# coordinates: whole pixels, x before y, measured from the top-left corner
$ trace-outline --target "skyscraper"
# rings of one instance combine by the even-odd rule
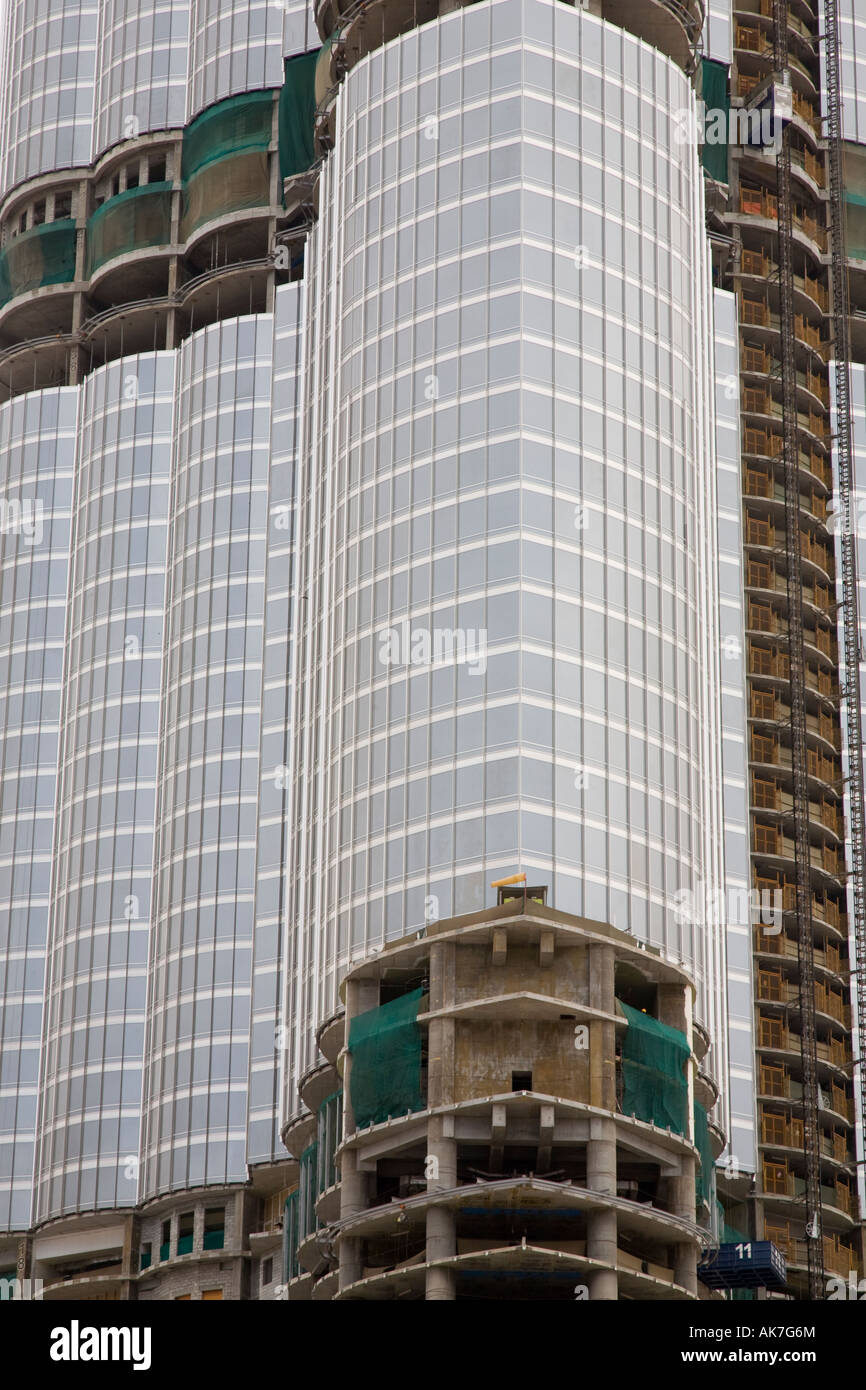
[[[864,286],[856,269],[857,119],[856,9],[768,4],[735,15],[732,29],[716,38],[714,70],[732,60],[729,96],[741,128],[721,163],[711,161],[710,230],[725,228],[713,245],[718,277],[737,292],[740,351],[752,872],[756,891],[781,898],[778,922],[753,926],[754,1067],[759,1161],[751,1232],[773,1240],[788,1258],[788,1290],[797,1297],[824,1297],[828,1279],[845,1277],[863,1261],[855,1163],[863,1156],[854,1129],[864,1096],[856,1044],[858,979],[855,946],[864,951],[862,739],[859,720],[856,552],[862,541],[862,517],[856,501],[856,442],[850,404],[861,388],[862,336],[857,326]],[[741,122],[770,117],[769,139],[744,133]]]
[[[484,0],[470,6],[192,1],[75,0],[58,13],[39,0],[17,0],[6,16],[0,220],[0,711],[0,912],[4,974],[0,1115],[0,1271],[44,1280],[46,1298],[480,1297],[572,1295],[567,1279],[596,1299],[709,1296],[695,1216],[711,1250],[733,1229],[778,1243],[794,1270],[787,1292],[814,1295],[820,1269],[859,1268],[845,865],[856,861],[856,757],[844,790],[834,540],[824,523],[833,493],[825,319],[839,298],[825,259],[839,239],[818,192],[825,163],[806,5],[782,64],[775,17],[698,4]],[[765,92],[803,203],[781,194],[794,230],[779,221],[776,158],[726,131],[720,152],[700,130],[698,99],[735,109]],[[799,613],[776,537],[797,449],[809,476]],[[776,633],[813,634],[797,695]],[[528,1203],[531,1268],[503,1254]],[[790,1223],[799,1181],[808,1191],[802,1232]],[[773,889],[783,901],[763,920],[754,894]],[[464,1199],[476,1178],[487,1184],[479,1214]]]

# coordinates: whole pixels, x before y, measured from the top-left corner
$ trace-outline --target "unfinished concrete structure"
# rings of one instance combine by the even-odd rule
[[[707,1218],[696,1185],[695,1102],[712,1107],[717,1091],[701,1065],[708,1039],[692,1022],[693,988],[685,973],[610,927],[570,916],[519,895],[495,908],[437,923],[419,937],[391,944],[348,973],[344,983],[345,1011],[322,1026],[318,1042],[326,1060],[303,1079],[300,1092],[312,1116],[287,1128],[283,1139],[302,1164],[299,1222],[289,1224],[289,1300],[684,1299],[701,1297],[695,1268],[707,1237],[696,1217]],[[686,1064],[678,1078],[652,1070],[652,1085],[682,1095],[685,1133],[636,1116],[646,1105],[631,1083],[627,1034],[641,1024],[628,1009],[664,1024],[683,1041]],[[313,1116],[336,1093],[343,1124],[317,1133]],[[417,1075],[403,1064],[414,1044]],[[716,1132],[704,1164],[723,1146]]]
[[[821,1272],[858,1270],[844,744],[830,520],[829,319],[838,313],[839,185],[821,124],[816,5],[748,0],[736,12],[734,102],[770,90],[783,34],[794,86],[785,183],[767,152],[744,147],[709,188],[719,295],[738,296],[741,341],[754,885],[782,893],[782,932],[755,931],[754,967],[761,1163],[756,1201],[742,1175],[716,1205],[710,1172],[726,1120],[727,1008],[723,929],[677,899],[724,890],[712,339],[698,153],[674,137],[700,86],[702,6],[689,0],[490,3],[324,0],[313,7],[323,50],[309,55],[307,6],[198,0],[128,15],[118,0],[70,0],[61,18],[26,0],[14,7],[4,74],[0,222],[0,407],[4,476],[0,652],[6,666],[0,860],[5,1012],[0,1090],[0,1269],[46,1279],[47,1297],[248,1298],[695,1297],[696,1252],[748,1207],[749,1233],[772,1236],[790,1257],[790,1293],[815,1295]],[[394,1007],[418,1077],[396,1098],[353,1099],[375,1011]],[[484,632],[484,671],[381,659],[381,637]],[[669,1125],[635,1094],[640,1016],[656,1023],[680,1073]],[[550,885],[552,906],[488,908],[490,878],[519,864]],[[47,507],[47,548],[12,542],[17,490]],[[864,295],[862,212],[850,247],[854,310]],[[140,683],[122,678],[122,643],[143,631]],[[741,1075],[740,1132],[754,1131],[754,1088]]]
[[[848,263],[845,242],[861,242],[859,215],[862,151],[843,141],[838,15],[836,2],[744,0],[734,6],[730,51],[713,54],[730,63],[730,79],[712,88],[741,126],[707,168],[709,220],[718,283],[736,290],[738,304],[748,692],[752,873],[755,892],[778,897],[778,921],[754,924],[753,938],[758,1164],[754,1189],[743,1175],[730,1191],[748,1202],[739,1223],[755,1238],[772,1240],[788,1257],[788,1292],[795,1297],[823,1298],[828,1278],[862,1270],[862,1229],[857,1190],[855,1121],[864,1096],[862,1062],[854,1056],[852,1021],[856,990],[863,1005],[862,955],[866,946],[862,761],[859,698],[855,536],[862,528],[862,508],[854,515],[849,364],[863,360],[864,283],[857,258]],[[771,119],[762,137],[747,135],[747,121]],[[831,430],[833,395],[843,403]],[[853,51],[843,78],[851,84]]]

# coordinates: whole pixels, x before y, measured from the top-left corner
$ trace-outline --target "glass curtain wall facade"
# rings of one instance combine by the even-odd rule
[[[319,46],[303,0],[155,0],[11,0],[8,4],[1,185],[5,191],[33,176],[92,163],[116,143],[153,131],[185,125],[199,111],[224,97],[282,84],[282,57]]]
[[[302,288],[278,288],[275,313],[227,320],[194,333],[176,353],[136,354],[96,370],[77,388],[32,393],[3,405],[4,516],[0,621],[4,714],[2,832],[4,1011],[0,1188],[4,1228],[14,1231],[81,1211],[122,1209],[177,1189],[248,1181],[248,1165],[286,1159],[279,1146],[276,1095],[282,1053],[275,1035],[280,989],[287,741],[287,684],[294,401]],[[256,864],[263,876],[257,929]],[[259,725],[264,738],[260,793]]]
[[[485,0],[389,38],[342,74],[324,53],[317,77],[318,201],[284,199],[264,118],[253,155],[273,196],[218,208],[183,250],[180,128],[221,99],[283,86],[285,59],[317,48],[339,22],[297,0],[12,1],[8,12],[0,130],[4,234],[27,189],[26,233],[40,229],[44,188],[75,263],[61,278],[71,351],[63,385],[3,375],[8,356],[42,333],[55,292],[48,278],[0,324],[0,497],[0,924],[4,998],[0,1113],[0,1275],[14,1252],[50,1277],[89,1278],[51,1243],[84,1213],[119,1259],[118,1297],[202,1296],[199,1277],[173,1267],[177,1256],[226,1249],[225,1297],[250,1296],[246,1237],[266,1259],[299,1171],[280,1141],[347,971],[387,943],[494,902],[490,881],[522,870],[557,909],[619,928],[695,981],[694,1016],[722,1094],[712,1122],[755,1148],[748,934],[728,926],[725,889],[748,883],[745,796],[739,449],[735,301],[710,285],[702,175],[695,146],[674,136],[697,101],[681,33],[667,54],[597,14],[553,0]],[[149,181],[165,215],[160,235],[135,241],[135,314],[122,324],[124,261],[86,282],[89,226],[104,197],[138,205]],[[333,148],[322,141],[324,107],[333,110]],[[731,17],[712,7],[721,45]]]
[[[181,126],[222,97],[280,89],[285,59],[319,45],[305,4],[105,3],[49,6],[29,2],[8,6],[2,76],[3,251],[25,230],[10,294],[24,314],[0,327],[0,378],[11,398],[0,406],[0,637],[3,781],[0,815],[0,954],[3,994],[0,1082],[0,1233],[0,1273],[27,1266],[46,1278],[88,1278],[84,1263],[72,1270],[44,1240],[15,1236],[89,1212],[130,1213],[182,1189],[248,1186],[251,1166],[265,1172],[266,1215],[258,1190],[237,1209],[204,1212],[195,1248],[241,1250],[247,1229],[274,1225],[275,1195],[292,1170],[279,1136],[284,898],[296,402],[305,293],[297,269],[279,278],[260,261],[273,211],[228,207],[234,255],[256,262],[258,280],[238,293],[231,285],[151,311],[139,300],[155,350],[124,352],[123,289],[82,288],[93,210],[119,192],[135,199],[141,179],[158,186],[167,225],[178,226]],[[6,375],[6,363],[54,323],[54,304],[79,341],[60,387]],[[170,1205],[156,1241],[141,1245],[141,1272],[191,1250],[191,1227]],[[138,1227],[100,1227],[94,1242],[118,1253],[117,1295],[135,1297]],[[137,296],[167,284],[170,295],[203,268],[193,259],[134,285]],[[64,239],[64,265],[29,266],[47,220]],[[130,244],[141,266],[172,238],[138,229]],[[223,1284],[225,1296],[247,1296],[250,1275],[239,1256]],[[265,130],[260,159],[266,190],[279,160]],[[102,312],[106,335],[79,332]],[[225,208],[216,201],[211,216],[218,241]],[[50,373],[64,377],[62,351]]]
[[[340,88],[335,148],[322,172],[319,221],[308,242],[309,375],[298,521],[299,587],[312,598],[295,612],[297,793],[289,911],[297,970],[288,997],[299,1049],[288,1087],[312,1060],[312,1028],[337,1006],[336,986],[350,959],[438,919],[485,906],[490,878],[522,869],[564,910],[608,921],[683,961],[699,982],[698,1018],[715,1022],[720,947],[713,928],[676,903],[722,878],[717,750],[713,752],[719,678],[714,581],[716,554],[708,300],[701,183],[694,148],[670,141],[674,115],[695,101],[687,79],[671,60],[615,27],[556,2],[477,4],[419,28],[360,61]]]
[[[116,362],[91,374],[81,389],[58,786],[46,988],[35,1219],[83,1208],[127,1205],[137,1196],[137,1172],[126,1173],[121,1157],[138,1152],[151,901],[151,879],[174,384],[172,359],[159,355]]]
[[[78,419],[78,391],[59,388],[10,401],[0,407],[0,440],[4,473],[4,522],[0,578],[0,705],[3,732],[0,837],[0,934],[3,956],[3,1023],[0,1069],[0,1230],[23,1230],[30,1226],[50,898],[49,887],[54,841],[55,772],[59,749],[66,607]],[[17,501],[21,522],[16,530],[8,522]]]

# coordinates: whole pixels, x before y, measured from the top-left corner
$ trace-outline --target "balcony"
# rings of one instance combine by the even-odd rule
[[[769,951],[771,955],[796,955],[796,944],[782,934],[770,935],[760,925],[755,936],[755,951]],[[814,921],[833,927],[838,931],[844,930],[845,923],[841,923],[840,910],[834,900],[812,896],[812,916]],[[848,960],[838,954],[838,947],[827,945],[826,959],[822,959],[822,949],[815,947],[815,957],[818,963],[837,974],[848,974]],[[781,909],[785,912],[796,912],[796,889],[794,884],[786,882],[781,890]],[[780,885],[759,875],[756,883],[762,891],[775,892]]]
[[[740,274],[766,279],[778,277],[778,265],[773,259],[762,251],[745,249],[741,252],[740,267]],[[794,286],[813,301],[825,313],[829,312],[829,293],[821,280],[806,274],[793,276]]]
[[[753,844],[753,852],[761,856],[786,859],[794,863],[795,857],[795,842],[793,838],[783,833],[780,826],[773,826],[756,823],[754,827]],[[828,846],[820,846],[812,845],[810,861],[812,867],[819,870],[832,877],[839,878],[844,872],[845,867],[844,856]]]
[[[772,1241],[786,1257],[789,1265],[806,1268],[808,1264],[808,1247],[805,1239],[792,1234],[789,1224],[767,1219],[765,1226],[765,1238]],[[846,1245],[836,1235],[823,1235],[823,1260],[825,1271],[847,1278],[849,1272],[859,1273],[859,1259],[855,1251]]]
[[[813,155],[808,151],[792,150],[791,155],[792,167],[800,169],[821,189],[826,188],[826,175],[823,160]]]
[[[738,23],[736,30],[734,47],[741,51],[765,55],[771,57],[773,52],[772,41],[762,29],[744,25]]]
[[[769,1114],[765,1112],[761,1114],[761,1145],[799,1149],[803,1148],[803,1124],[802,1120],[785,1116]]]
[[[786,1052],[799,1055],[801,1051],[801,1040],[799,1035],[791,1031],[781,1017],[771,1017],[758,1014],[757,1045],[759,1049]],[[819,1040],[816,1045],[818,1059],[826,1064],[843,1071],[851,1065],[850,1042],[832,1035],[827,1041]]]
[[[762,811],[773,811],[782,814],[789,814],[793,812],[793,795],[782,787],[778,782],[753,776],[752,783],[752,803],[755,808]],[[844,825],[842,816],[835,804],[826,801],[818,802],[811,800],[809,804],[810,821],[816,826],[821,826],[829,831],[839,839],[843,838]]]
[[[756,497],[785,503],[785,488],[783,483],[777,480],[772,470],[750,466],[745,470],[744,493],[745,497]],[[812,491],[800,492],[800,509],[809,512],[820,521],[825,521],[827,517],[827,501],[825,495]],[[799,460],[800,466],[812,471],[819,465],[823,468],[824,461],[821,455],[805,456],[801,451]]]
[[[803,1095],[803,1082],[793,1079],[787,1067],[766,1063],[761,1063],[758,1091],[759,1096],[801,1102]],[[833,1082],[821,1087],[822,1109],[840,1115],[850,1123],[854,1124],[854,1113],[853,1100],[848,1096],[843,1088]]]
[[[793,111],[810,128],[817,139],[821,139],[823,134],[820,117],[814,105],[799,93],[795,91],[793,95]]]
[[[763,190],[747,189],[741,189],[739,211],[746,215],[763,217],[772,220],[778,220],[778,203],[776,195]]]
[[[756,997],[762,1002],[798,1005],[800,996],[799,984],[783,977],[780,970],[761,969],[759,973]],[[850,1007],[844,1004],[842,996],[828,989],[820,980],[815,987],[815,1003],[818,1010],[832,1018],[846,1028],[850,1028],[851,1014]]]

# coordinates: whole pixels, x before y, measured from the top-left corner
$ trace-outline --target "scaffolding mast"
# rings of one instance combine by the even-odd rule
[[[861,721],[860,646],[856,533],[853,514],[855,486],[850,393],[850,326],[844,195],[843,141],[838,0],[824,0],[826,135],[828,145],[830,234],[836,410],[836,457],[841,527],[840,542],[845,673],[844,699],[848,752],[848,772],[852,930],[855,958],[855,995],[860,1057],[859,1088],[861,1121],[866,1121],[866,1072],[862,1061],[866,1020],[866,806],[864,802],[863,750]]]
[[[790,699],[791,719],[793,802],[798,943],[800,1035],[802,1066],[803,1145],[805,1158],[806,1241],[810,1300],[822,1299],[824,1290],[818,1073],[811,867],[810,804],[807,729],[806,663],[804,645],[799,438],[795,336],[792,193],[791,188],[791,126],[788,122],[780,133],[776,125],[781,360],[783,397],[783,439]],[[773,0],[774,84],[789,84],[788,59],[788,0]]]

